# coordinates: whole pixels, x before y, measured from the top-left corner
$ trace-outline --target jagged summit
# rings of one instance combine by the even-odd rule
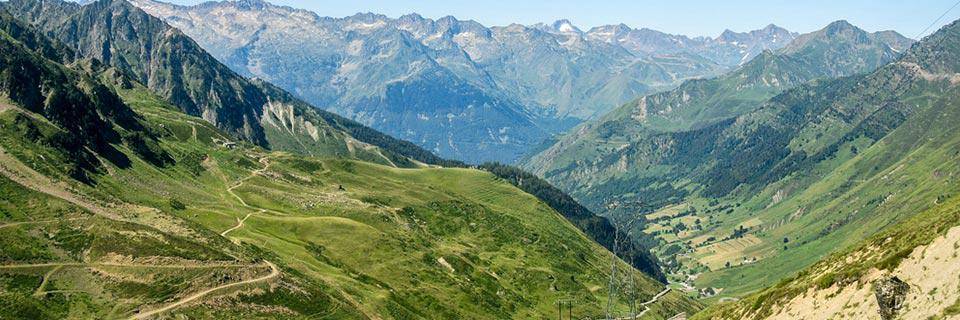
[[[845,30],[850,30],[855,29],[859,30],[859,28],[855,26],[848,21],[844,19],[840,19],[830,23],[823,29],[829,32],[833,32]]]
[[[237,0],[233,2],[235,6],[241,9],[250,10],[257,10],[265,8],[273,5],[263,0]]]
[[[568,20],[566,19],[562,19],[556,21],[551,25],[553,29],[561,33],[568,33],[579,34],[583,32]]]
[[[582,31],[571,22],[567,19],[560,19],[550,24],[542,23],[538,23],[527,27],[530,28],[535,29],[549,33],[565,35],[582,35],[584,31]]]

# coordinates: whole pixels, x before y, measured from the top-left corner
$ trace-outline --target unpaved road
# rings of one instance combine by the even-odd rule
[[[637,317],[641,317],[650,310],[650,309],[649,305],[657,302],[663,296],[671,291],[671,288],[668,287],[656,295],[650,300],[641,304],[644,308],[644,310],[640,312],[637,316]]]
[[[52,262],[50,263],[20,264],[14,265],[0,265],[0,270],[7,269],[41,268],[46,267],[118,267],[141,268],[158,268],[181,269],[217,268],[236,267],[252,267],[248,264],[207,264],[209,265],[199,264],[175,265],[136,264],[114,263],[62,263]]]
[[[63,183],[55,182],[24,164],[14,157],[6,153],[4,149],[0,147],[0,174],[17,183],[29,189],[58,198],[83,208],[95,214],[103,216],[113,220],[126,221],[115,211],[101,205],[95,201],[84,198],[73,192]],[[263,277],[238,282],[219,286],[207,289],[184,298],[178,301],[156,309],[135,315],[130,319],[144,319],[173,309],[203,297],[213,292],[224,289],[269,280],[278,276],[281,272],[272,262],[264,261],[271,269],[271,273]],[[111,264],[55,263],[42,263],[40,264],[12,265],[0,265],[0,269],[42,267],[50,267],[61,268],[67,266],[86,266],[93,265],[127,267],[132,267],[137,265]],[[261,162],[266,166],[256,171],[238,185],[227,190],[240,200],[243,205],[249,207],[242,199],[233,194],[232,189],[240,185],[250,178],[265,171],[269,166],[269,160],[262,157]],[[142,267],[161,268],[186,268],[191,266],[142,265]],[[192,266],[196,267],[208,267],[206,266]]]
[[[176,308],[201,298],[213,292],[238,286],[270,280],[280,275],[279,269],[272,263],[268,261],[264,261],[271,269],[270,274],[262,277],[223,285],[204,290],[157,309],[145,312],[139,313],[129,319],[145,319],[153,316]]]
[[[244,185],[247,181],[259,175],[262,175],[262,173],[269,169],[270,163],[268,157],[264,156],[258,161],[265,166],[263,168],[252,171],[250,175],[242,179],[236,184],[232,186],[227,188],[227,192],[231,194],[235,198],[245,207],[251,208],[258,209],[253,207],[248,204],[240,197],[236,194],[233,190]]]
[[[657,302],[657,301],[672,290],[670,288],[666,288],[657,294],[648,301],[641,303],[641,306],[644,307],[644,310],[634,316],[630,317],[624,317],[614,318],[614,320],[632,320],[642,318],[645,314],[651,310],[649,306],[650,305]]]
[[[263,168],[252,171],[250,175],[242,179],[236,184],[227,188],[227,192],[239,201],[242,206],[252,209],[257,209],[257,212],[247,214],[244,218],[236,220],[238,221],[237,225],[222,232],[220,235],[224,237],[231,232],[242,227],[247,219],[252,215],[266,213],[267,209],[257,208],[248,204],[239,196],[233,190],[245,184],[249,180],[259,175],[269,169],[270,165],[269,158],[265,156],[258,160],[263,166]]]
[[[45,274],[41,283],[35,291],[33,296],[42,296],[44,293],[44,289],[49,281],[52,275],[63,267],[61,264],[60,266],[56,266],[49,271]]]
[[[224,237],[230,232],[240,228],[244,225],[245,221],[252,215],[255,213],[248,213],[245,217],[241,219],[237,219],[238,223],[237,225],[233,227],[222,232],[220,235]],[[256,213],[263,213],[266,211],[261,209]]]

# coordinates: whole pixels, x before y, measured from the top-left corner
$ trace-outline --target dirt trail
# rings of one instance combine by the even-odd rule
[[[167,305],[163,307],[145,312],[139,313],[129,319],[144,319],[176,308],[205,296],[215,291],[269,280],[281,275],[279,269],[272,263],[268,261],[263,261],[269,266],[271,270],[270,274],[257,278],[223,285],[211,288],[194,294]]]
[[[237,219],[238,223],[237,225],[233,227],[222,232],[220,235],[224,237],[230,232],[240,228],[244,225],[244,223],[250,216],[254,214],[255,213],[248,213],[245,217],[241,219]],[[256,213],[263,213],[266,211],[262,210],[261,210]]]
[[[210,265],[193,264],[181,265],[158,265],[136,264],[102,263],[39,263],[35,264],[7,265],[0,265],[0,270],[5,269],[35,268],[42,267],[54,267],[46,273],[40,285],[34,294],[39,295],[46,293],[55,292],[53,291],[43,291],[51,275],[58,271],[64,267],[93,267],[98,266],[121,267],[175,268],[180,269],[203,268],[238,267],[259,267],[263,265],[218,264]],[[144,319],[176,308],[205,296],[219,290],[265,281],[278,277],[280,273],[279,267],[268,261],[263,262],[271,269],[270,273],[264,276],[252,279],[221,285],[201,291],[159,308],[134,315],[131,319]]]
[[[46,267],[117,267],[140,268],[155,268],[162,269],[166,268],[175,269],[189,269],[212,268],[239,267],[250,267],[253,265],[245,264],[181,264],[160,265],[152,264],[141,264],[131,263],[127,264],[123,263],[70,263],[72,262],[60,263],[53,262],[49,263],[22,264],[10,265],[0,265],[0,270],[7,269],[41,268]]]
[[[76,193],[71,191],[69,186],[63,182],[55,182],[24,164],[0,147],[0,174],[17,183],[29,189],[58,198],[83,208],[93,213],[113,220],[124,221],[130,221],[123,218],[114,210],[100,204],[93,200],[85,198]],[[157,309],[135,315],[131,319],[143,319],[164,312],[168,311],[207,295],[218,290],[264,281],[277,277],[281,272],[272,262],[264,261],[271,269],[271,273],[263,277],[219,286],[201,291],[178,301]],[[38,264],[10,265],[0,265],[0,269],[43,267],[54,267],[51,273],[62,267],[71,266],[106,266],[129,267],[172,268],[185,268],[210,267],[199,265],[149,265],[115,264],[104,263],[98,264],[72,263],[42,263]],[[238,185],[228,189],[244,206],[253,208],[231,191],[250,178],[268,169],[270,160],[265,157],[260,160],[265,166],[261,169],[255,171]],[[48,276],[44,276],[44,286]],[[249,265],[239,265],[243,267],[252,267]],[[10,227],[9,224],[2,227]]]
[[[654,303],[658,302],[658,300],[671,291],[671,288],[666,288],[657,294],[648,301],[641,303],[641,306],[644,307],[644,310],[634,316],[630,317],[624,317],[614,318],[614,320],[632,320],[642,318],[645,314],[651,310],[649,306]]]
[[[259,175],[262,175],[265,171],[269,169],[270,163],[268,157],[264,156],[257,161],[265,167],[252,171],[250,175],[242,179],[236,184],[232,186],[227,188],[227,192],[231,194],[235,198],[245,207],[256,209],[260,208],[255,208],[246,203],[243,199],[236,194],[233,190],[242,186],[249,180]]]
[[[639,313],[636,318],[642,317],[648,312],[651,310],[649,306],[649,305],[657,302],[657,301],[672,290],[668,287],[656,295],[650,300],[641,304],[644,308],[644,310]]]
[[[248,213],[243,219],[237,219],[238,222],[236,226],[230,228],[222,232],[220,235],[224,237],[229,233],[242,227],[247,219],[251,217],[254,214],[258,214],[267,213],[266,209],[254,207],[245,202],[240,196],[236,194],[233,190],[242,186],[249,180],[259,175],[262,175],[265,171],[269,169],[270,165],[269,157],[265,156],[257,161],[263,165],[263,168],[252,171],[250,175],[242,179],[236,184],[227,188],[227,192],[239,201],[242,206],[248,208],[258,210],[254,213]]]

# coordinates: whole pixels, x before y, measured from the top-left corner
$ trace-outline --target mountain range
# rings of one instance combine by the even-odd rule
[[[474,163],[493,161],[511,163],[552,136],[584,120],[598,116],[639,95],[674,86],[686,79],[715,75],[769,48],[782,48],[797,35],[775,26],[747,33],[727,32],[715,39],[671,35],[647,29],[632,29],[623,25],[596,27],[584,33],[565,19],[548,25],[489,27],[447,16],[434,21],[412,13],[395,19],[368,13],[341,18],[322,17],[312,12],[251,0],[228,2],[210,2],[194,6],[180,6],[149,0],[137,0],[132,3],[182,30],[237,73],[270,81],[315,105],[416,144],[443,157]]]
[[[675,165],[670,161],[692,161],[691,157],[677,154],[677,148],[701,148],[687,151],[706,155],[710,150],[700,146],[685,145],[686,135],[729,125],[737,117],[762,108],[764,101],[786,90],[814,80],[841,77],[871,71],[896,59],[909,41],[902,37],[884,37],[882,33],[868,33],[844,21],[837,21],[820,30],[799,36],[796,40],[776,52],[766,51],[729,73],[713,78],[686,81],[675,89],[644,96],[624,105],[601,118],[578,127],[555,144],[524,162],[525,167],[567,190],[595,209],[633,196],[622,192],[623,183],[637,187],[655,189],[665,186],[645,179],[680,181],[687,179],[683,165]],[[653,199],[667,194],[654,193],[641,196],[655,204],[666,199]],[[711,165],[694,161],[690,165]],[[631,180],[645,181],[635,185]]]

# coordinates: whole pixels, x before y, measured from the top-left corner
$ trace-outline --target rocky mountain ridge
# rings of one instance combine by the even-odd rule
[[[752,33],[728,33],[716,39],[694,39],[627,28],[621,38],[602,39],[603,27],[584,32],[565,19],[549,25],[486,27],[476,22],[448,16],[434,20],[412,13],[395,19],[369,12],[342,18],[324,17],[309,11],[274,5],[262,1],[210,2],[195,6],[178,6],[150,0],[134,0],[134,4],[184,31],[237,72],[271,81],[318,106],[415,143],[444,156],[475,162],[494,160],[510,163],[551,136],[585,119],[595,117],[639,95],[676,85],[685,79],[714,75],[734,65],[718,55],[736,51],[737,59],[759,53],[758,48],[780,48],[794,35],[774,26]]]

